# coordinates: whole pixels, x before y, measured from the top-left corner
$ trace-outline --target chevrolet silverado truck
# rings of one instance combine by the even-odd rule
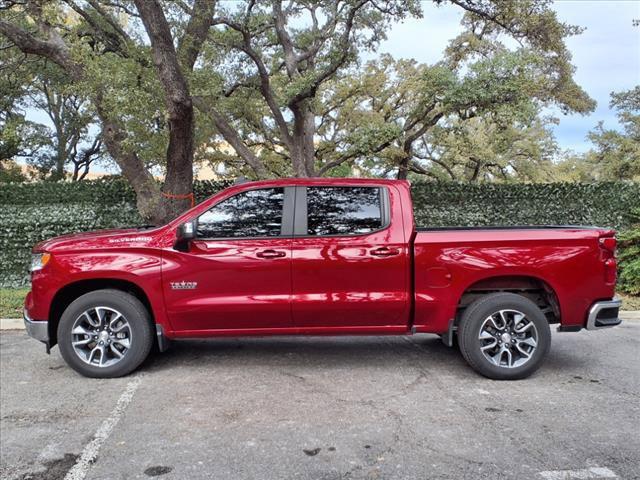
[[[75,370],[88,377],[117,377],[130,373],[142,363],[155,345],[162,352],[173,339],[201,337],[286,335],[389,335],[438,334],[449,347],[457,343],[465,360],[479,373],[493,379],[522,379],[539,368],[551,345],[550,324],[558,324],[559,331],[595,330],[619,324],[620,301],[614,298],[616,275],[616,240],[611,229],[566,226],[532,227],[416,228],[409,183],[405,181],[358,179],[281,179],[239,184],[218,193],[164,226],[150,229],[115,230],[68,235],[41,242],[32,249],[31,290],[25,299],[24,319],[28,333],[50,348],[58,343],[62,357]]]

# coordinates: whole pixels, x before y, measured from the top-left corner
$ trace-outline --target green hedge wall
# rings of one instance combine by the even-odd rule
[[[415,183],[412,188],[414,198],[416,221],[420,226],[569,224],[580,225],[595,225],[625,229],[630,225],[632,218],[629,213],[640,206],[640,183],[613,182],[594,184],[500,184]],[[142,221],[136,211],[134,193],[122,179],[113,179],[72,183],[42,183],[0,184],[0,287],[22,286],[29,282],[27,272],[31,246],[41,240],[66,233],[99,229],[142,225]],[[227,186],[228,182],[202,181],[193,186],[198,202]]]
[[[631,221],[630,211],[640,204],[640,183],[608,182],[595,184],[555,183],[547,184],[472,184],[450,183],[435,184],[423,183],[413,185],[412,192],[414,200],[416,221],[419,226],[436,225],[440,226],[461,225],[549,225],[557,224],[593,225],[623,229],[629,226]]]
[[[640,296],[640,206],[632,211],[633,223],[633,227],[621,233],[618,237],[618,247],[619,251],[618,258],[618,263],[620,270],[620,274],[618,280],[620,290],[632,295]]]

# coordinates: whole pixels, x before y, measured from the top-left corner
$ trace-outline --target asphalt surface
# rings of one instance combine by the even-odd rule
[[[167,353],[153,355],[136,374],[116,380],[92,380],[81,377],[64,365],[57,348],[47,357],[43,346],[20,332],[0,333],[0,478],[5,479],[185,479],[311,479],[538,478],[640,478],[640,321],[630,321],[616,328],[600,332],[554,333],[551,352],[544,366],[531,379],[514,382],[489,381],[473,373],[456,350],[443,346],[437,337],[286,338],[232,339],[175,342]]]

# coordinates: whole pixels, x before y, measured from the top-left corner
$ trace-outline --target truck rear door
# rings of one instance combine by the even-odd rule
[[[397,331],[407,330],[410,300],[409,291],[409,252],[402,225],[402,211],[398,191],[388,186],[357,185],[351,186],[311,185],[296,188],[294,231],[292,246],[292,312],[294,326],[313,331],[333,333]]]

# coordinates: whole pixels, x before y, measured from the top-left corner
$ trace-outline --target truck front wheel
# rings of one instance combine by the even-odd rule
[[[462,355],[472,368],[486,377],[499,380],[508,380],[521,379],[529,376],[540,367],[550,347],[551,335],[548,321],[536,304],[523,296],[502,292],[488,295],[477,300],[468,307],[463,314],[457,330],[459,344]]]
[[[58,326],[57,337],[61,354],[68,365],[84,376],[98,378],[111,378],[126,375],[139,366],[149,354],[153,341],[152,324],[149,313],[142,303],[134,296],[118,290],[104,289],[84,294],[72,302],[63,313]]]

